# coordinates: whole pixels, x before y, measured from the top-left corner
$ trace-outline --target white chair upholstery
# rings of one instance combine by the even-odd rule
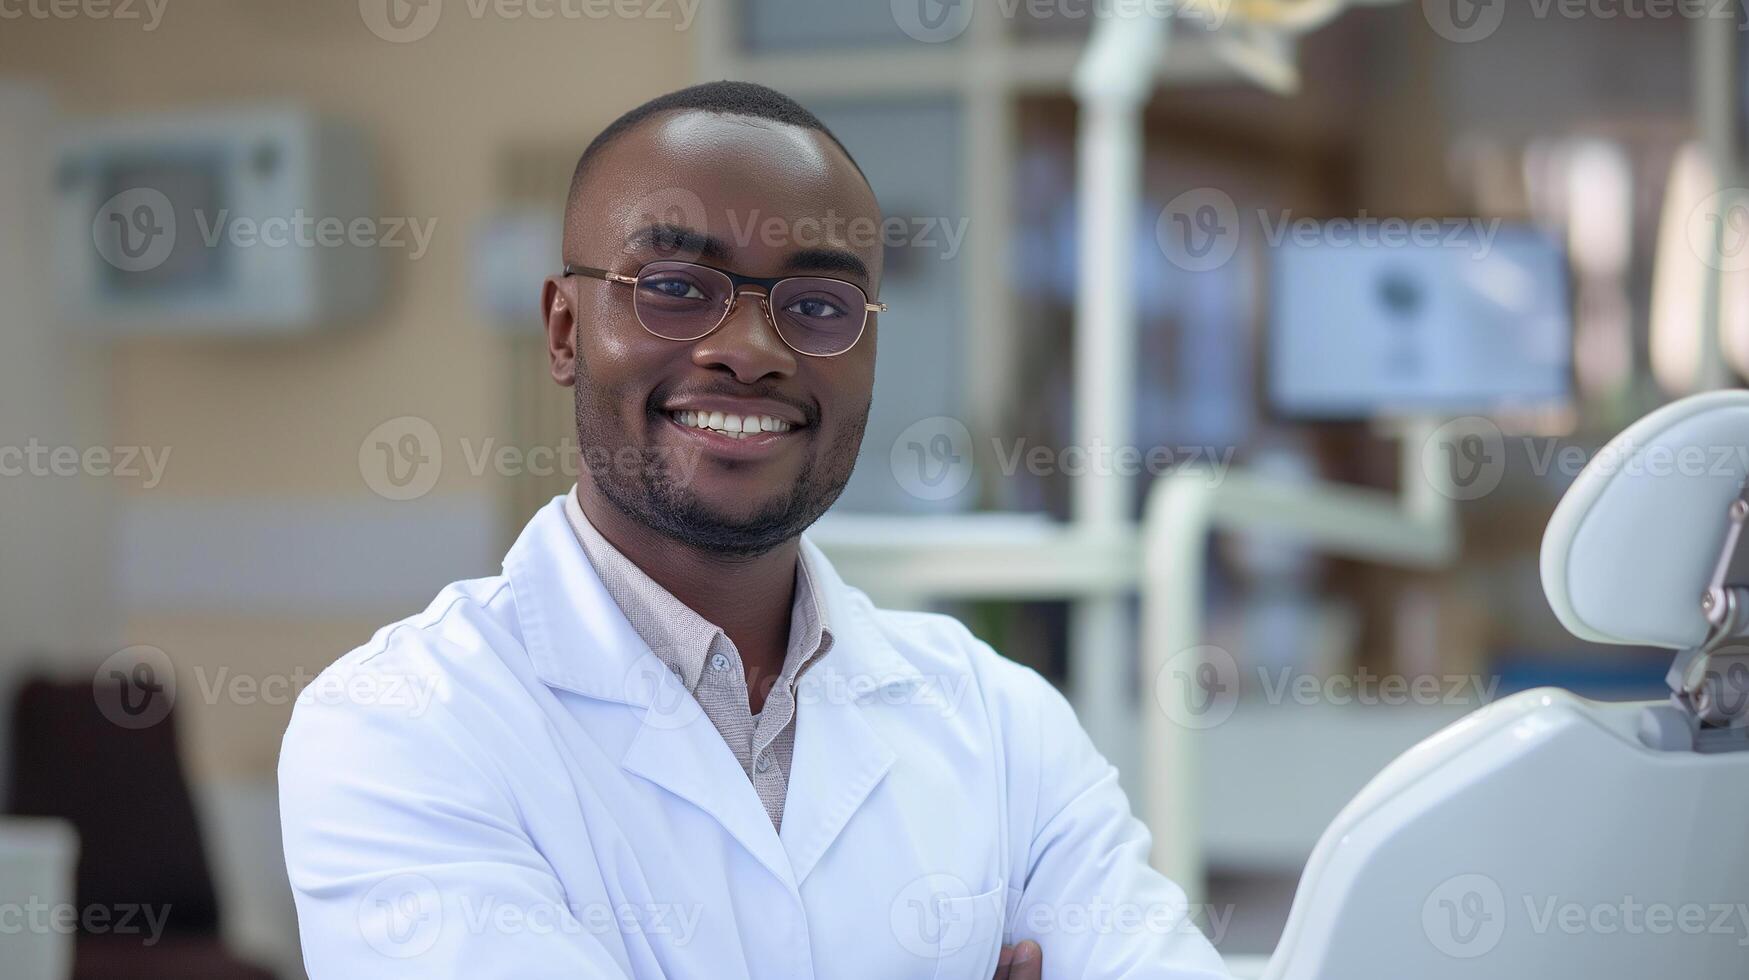
[[[1522,693],[1483,708],[1413,749],[1384,770],[1335,820],[1317,846],[1302,878],[1282,941],[1264,974],[1270,980],[1561,980],[1565,978],[1743,980],[1749,969],[1749,751],[1699,751],[1658,738],[1649,718],[1687,717],[1670,702],[1598,704],[1554,688]],[[1597,641],[1692,649],[1709,631],[1699,603],[1717,564],[1729,509],[1749,473],[1749,391],[1706,394],[1670,405],[1626,429],[1575,481],[1550,522],[1541,554],[1545,591],[1560,620],[1576,635]]]

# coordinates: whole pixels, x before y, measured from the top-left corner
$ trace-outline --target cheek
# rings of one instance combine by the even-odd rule
[[[648,335],[634,322],[628,324],[616,322],[617,318],[610,314],[581,321],[578,329],[577,346],[581,378],[592,388],[591,397],[599,403],[607,403],[624,412],[627,402],[641,403],[648,395],[649,379],[661,376],[663,360],[673,353],[664,343]]]
[[[860,423],[870,406],[874,376],[874,359],[872,350],[855,361],[832,365],[830,371],[823,371],[817,381],[817,389],[821,394],[823,413],[828,417],[830,428],[841,430]]]

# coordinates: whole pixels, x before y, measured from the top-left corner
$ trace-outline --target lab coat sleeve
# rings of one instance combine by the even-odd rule
[[[1014,779],[1018,849],[1024,848],[1024,878],[1010,922],[1011,943],[1030,938],[1041,945],[1045,978],[1169,978],[1173,980],[1223,980],[1229,975],[1201,928],[1211,921],[1188,907],[1184,891],[1149,865],[1151,834],[1133,814],[1117,779],[1117,770],[1098,753],[1065,698],[1034,671],[1004,661],[1017,695],[1008,722],[1031,722],[1009,730],[1010,764]]]
[[[314,980],[408,977],[457,978],[623,977],[628,973],[589,929],[580,927],[551,868],[522,829],[510,789],[466,726],[468,708],[439,697],[420,709],[377,696],[409,664],[391,665],[393,651],[374,659],[336,665],[301,698],[282,746],[279,773],[284,846],[308,974]]]

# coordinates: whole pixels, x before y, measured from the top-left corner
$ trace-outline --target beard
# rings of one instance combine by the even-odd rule
[[[637,443],[644,430],[662,422],[666,391],[652,391],[640,419],[628,418],[614,410],[613,391],[593,381],[579,352],[574,390],[574,414],[586,471],[604,498],[618,510],[646,528],[703,553],[740,559],[758,557],[799,536],[825,513],[842,492],[852,472],[867,420],[868,402],[849,421],[843,438],[821,448],[818,443],[798,479],[790,486],[773,495],[748,514],[728,514],[700,495],[690,478],[693,469],[676,469],[673,451]],[[590,465],[590,452],[608,457],[605,465]],[[808,418],[808,427],[815,428],[818,418]],[[711,464],[694,458],[693,466]]]

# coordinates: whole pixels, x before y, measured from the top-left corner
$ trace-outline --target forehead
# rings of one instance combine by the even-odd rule
[[[675,225],[710,235],[726,244],[735,270],[754,275],[776,270],[790,254],[811,249],[838,249],[855,253],[877,276],[880,262],[880,211],[870,188],[843,151],[827,135],[807,128],[753,117],[699,112],[671,112],[645,120],[604,147],[590,165],[576,213],[567,217],[567,243],[580,258],[608,261],[628,252],[626,238],[652,225]]]

